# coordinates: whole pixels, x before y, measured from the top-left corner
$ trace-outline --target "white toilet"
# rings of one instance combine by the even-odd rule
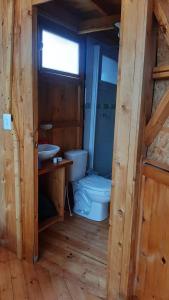
[[[73,186],[74,200],[74,213],[87,218],[91,220],[98,221],[102,221],[108,217],[108,211],[110,199],[112,182],[110,180],[100,176],[94,175],[90,175],[85,177],[86,171],[87,161],[87,157],[88,153],[84,150],[72,150],[65,153],[65,158],[73,161],[73,165],[70,167],[69,174],[69,181],[71,181]]]

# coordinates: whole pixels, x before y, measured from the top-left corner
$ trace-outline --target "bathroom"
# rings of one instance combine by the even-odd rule
[[[114,133],[119,42],[119,31],[118,24],[104,30],[99,30],[77,34],[73,30],[74,24],[67,17],[65,7],[61,7],[65,15],[64,21],[59,18],[53,8],[55,4],[51,2],[38,6],[38,17],[37,22],[38,33],[36,39],[37,44],[38,80],[38,102],[37,109],[39,153],[37,176],[38,188],[39,236],[39,247],[38,252],[39,258],[42,262],[47,252],[51,253],[51,261],[59,271],[63,272],[65,276],[71,276],[80,283],[82,288],[87,288],[95,295],[105,297],[106,285],[106,270],[109,209],[112,183],[111,179]],[[50,150],[54,152],[45,161],[44,156]],[[45,149],[46,145],[58,146],[49,149]],[[97,275],[102,273],[102,281]],[[59,47],[58,54],[56,59],[56,51]]]

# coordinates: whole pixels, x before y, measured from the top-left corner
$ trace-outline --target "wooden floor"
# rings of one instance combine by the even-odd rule
[[[67,217],[64,223],[55,225],[44,232],[40,233],[40,260],[36,265],[32,265],[26,262],[21,262],[16,259],[15,255],[1,248],[0,249],[0,300],[21,300],[26,299],[41,300],[91,300],[106,299],[106,273],[107,250],[108,222],[97,223],[88,221],[78,217]]]

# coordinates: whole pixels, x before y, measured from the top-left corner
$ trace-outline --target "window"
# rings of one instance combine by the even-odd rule
[[[108,57],[103,55],[102,60],[102,64],[101,79],[102,81],[107,82],[111,84],[117,84],[117,79],[118,67],[118,63],[114,60]]]
[[[60,72],[67,73],[75,75],[79,75],[79,47],[80,49],[79,43],[69,39],[50,32],[46,30],[42,30],[42,46],[43,44],[42,50],[41,67],[47,69]]]

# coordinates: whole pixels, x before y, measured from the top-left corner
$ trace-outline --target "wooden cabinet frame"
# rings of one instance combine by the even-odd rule
[[[152,46],[154,46],[153,33],[153,0],[136,0],[132,1],[122,0],[122,9],[118,87],[115,135],[115,144],[113,164],[113,182],[109,237],[108,282],[108,300],[126,299],[132,295],[132,286],[134,263],[135,254],[133,241],[135,232],[133,223],[137,216],[137,206],[139,198],[140,162],[144,152],[143,141],[143,134],[146,121],[151,112],[152,92],[153,88],[152,77],[152,68],[154,64],[155,57]],[[48,2],[44,0],[22,0],[8,1],[8,7],[0,0],[7,18],[5,32],[3,36],[4,42],[0,46],[0,52],[5,53],[6,49],[13,51],[8,53],[11,58],[8,62],[11,68],[5,68],[4,78],[10,69],[11,73],[8,84],[3,80],[2,85],[12,104],[6,107],[7,112],[12,107],[14,130],[17,135],[19,143],[18,155],[19,159],[11,162],[15,169],[15,175],[20,177],[20,194],[15,195],[15,201],[21,208],[21,216],[18,222],[17,241],[19,247],[20,257],[33,261],[37,254],[35,250],[37,241],[37,218],[34,197],[36,187],[34,173],[36,150],[37,137],[36,118],[34,111],[36,104],[36,73],[32,50],[32,24],[33,5]],[[10,26],[10,15],[14,16],[14,26]],[[8,37],[8,48],[3,48]],[[20,175],[16,174],[19,167]],[[33,16],[34,23],[37,17]],[[14,186],[17,188],[17,181]]]

